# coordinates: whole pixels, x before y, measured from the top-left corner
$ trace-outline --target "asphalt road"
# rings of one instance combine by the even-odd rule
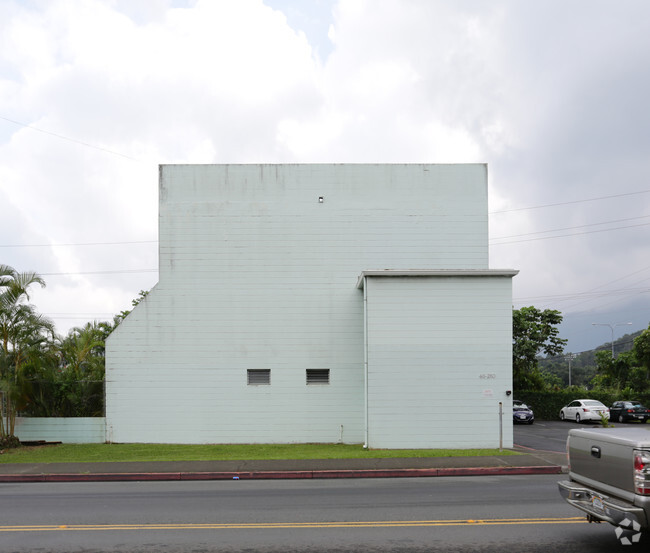
[[[321,551],[416,552],[444,551],[515,552],[535,553],[550,551],[597,553],[621,549],[611,526],[590,524],[560,498],[556,483],[562,476],[517,476],[475,477],[446,478],[180,482],[4,484],[0,486],[0,552],[46,551],[51,552],[210,552],[214,551],[309,552]]]

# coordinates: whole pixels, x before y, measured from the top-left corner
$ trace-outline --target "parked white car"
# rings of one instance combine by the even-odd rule
[[[601,421],[601,412],[608,420],[610,415],[609,410],[604,404],[599,401],[590,399],[582,399],[573,401],[561,409],[559,415],[561,420],[575,420],[575,422],[579,423],[585,420],[592,420]]]

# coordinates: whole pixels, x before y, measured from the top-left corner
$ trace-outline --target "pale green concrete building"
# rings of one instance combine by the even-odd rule
[[[382,448],[467,447],[512,447],[511,395],[512,383],[512,278],[517,271],[488,268],[487,166],[483,165],[166,165],[160,167],[160,271],[158,284],[107,340],[106,439],[117,442],[240,443],[344,442]],[[499,409],[505,413],[500,427]]]

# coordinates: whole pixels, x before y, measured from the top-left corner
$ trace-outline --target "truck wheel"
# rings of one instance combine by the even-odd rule
[[[576,415],[576,423],[580,424],[581,420],[580,414],[578,412]]]

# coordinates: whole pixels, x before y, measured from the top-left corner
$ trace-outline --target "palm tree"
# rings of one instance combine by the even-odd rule
[[[38,357],[47,341],[54,338],[54,325],[49,319],[37,313],[34,307],[26,303],[29,299],[29,288],[35,284],[45,286],[44,279],[34,272],[20,273],[6,265],[0,265],[0,388],[5,410],[5,422],[0,415],[0,436],[13,435],[16,412],[23,404],[26,396],[26,386],[28,381],[25,377],[24,369]]]
[[[11,267],[7,265],[0,264],[0,310],[4,309],[5,305],[9,306],[29,299],[28,288],[34,284],[39,284],[45,288],[45,282],[39,274],[32,272],[28,272],[20,273]]]
[[[68,416],[92,416],[103,415],[104,409],[104,390],[103,385],[105,369],[105,340],[112,329],[111,323],[92,321],[81,327],[76,327],[70,330],[68,334],[62,341],[60,346],[62,365],[62,371],[58,378],[61,390],[66,389],[65,397],[59,397],[59,409]]]

